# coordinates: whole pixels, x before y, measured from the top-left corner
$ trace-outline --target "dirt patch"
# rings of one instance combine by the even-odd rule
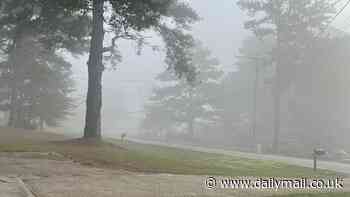
[[[266,196],[276,192],[267,191],[263,192],[249,191],[236,191],[231,189],[221,190],[209,190],[205,188],[205,182],[206,176],[191,176],[163,174],[148,174],[131,172],[120,170],[110,170],[84,166],[72,161],[66,160],[62,161],[58,160],[40,159],[35,159],[26,157],[27,152],[22,157],[20,152],[13,155],[7,153],[5,154],[0,154],[0,176],[19,176],[35,195],[39,197],[134,197],[194,197],[198,196],[202,197],[247,196]],[[13,197],[17,197],[18,193],[15,189],[5,185],[0,183],[0,196]],[[11,188],[14,193],[9,195]],[[7,191],[6,195],[3,193]]]
[[[23,188],[18,181],[18,178],[16,177],[8,176],[10,177],[4,176],[0,176],[0,196],[3,197],[28,197],[25,190],[23,190]]]

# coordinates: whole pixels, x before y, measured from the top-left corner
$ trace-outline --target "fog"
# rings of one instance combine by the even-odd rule
[[[281,22],[273,21],[259,26],[261,10],[254,14],[243,2],[240,6],[234,0],[193,0],[188,2],[201,18],[198,22],[194,23],[190,32],[196,41],[192,59],[199,72],[194,85],[183,79],[176,78],[167,68],[164,50],[156,51],[146,45],[142,48],[141,54],[137,54],[137,45],[134,41],[118,40],[118,48],[122,54],[122,61],[112,68],[107,62],[107,68],[103,74],[103,97],[101,125],[103,138],[111,137],[118,138],[123,134],[131,138],[169,143],[197,145],[241,150],[246,151],[272,153],[277,145],[281,154],[296,156],[307,156],[312,149],[323,148],[330,152],[330,158],[349,156],[350,148],[347,142],[350,136],[350,59],[348,54],[350,47],[350,7],[346,6],[342,9],[345,1],[337,1],[333,15],[326,11],[319,16],[311,16],[306,19],[292,12],[290,18],[281,15]],[[78,55],[62,50],[60,54],[72,65],[72,78],[75,82],[75,90],[71,94],[74,98],[76,107],[70,115],[59,124],[47,127],[52,131],[82,137],[85,121],[86,99],[88,83],[88,69],[87,65],[89,54]],[[164,49],[164,44],[158,33],[144,31],[149,42]],[[278,23],[281,33],[271,34],[273,23]],[[33,36],[29,30],[23,43],[30,44]],[[113,35],[106,33],[105,44],[110,43]],[[24,58],[17,61],[24,61],[28,54],[22,54]],[[292,9],[297,9],[302,4],[298,4]],[[317,8],[317,13],[326,8]],[[320,22],[324,16],[327,20]],[[176,85],[165,85],[169,82]],[[171,99],[178,100],[171,103]]]
[[[167,68],[164,62],[164,54],[160,52],[155,52],[149,48],[145,47],[142,51],[141,55],[136,55],[135,44],[131,42],[124,41],[119,48],[123,48],[123,61],[118,65],[116,70],[110,70],[104,73],[103,101],[103,131],[104,135],[109,136],[119,137],[121,133],[126,132],[132,134],[138,133],[139,125],[144,117],[144,105],[151,93],[153,87],[156,83],[155,77]],[[214,1],[208,0],[194,0],[189,3],[200,15],[201,20],[194,25],[192,31],[196,38],[202,41],[206,47],[210,48],[214,57],[218,58],[223,67],[226,72],[233,71],[236,69],[235,62],[235,57],[242,41],[250,32],[244,29],[243,25],[244,21],[244,14],[232,0],[224,0],[219,4]],[[74,116],[63,125],[62,132],[73,132],[77,135],[81,134],[82,126],[84,122],[84,114],[85,108],[84,99],[87,89],[87,68],[86,64],[88,56],[77,58],[68,57],[73,66],[75,80],[77,81],[78,91],[77,95],[81,98],[81,103]],[[152,41],[160,45],[162,44],[157,35],[153,34]],[[226,28],[217,28],[222,25]],[[229,20],[221,20],[226,17]],[[208,12],[209,9],[214,11]],[[108,110],[112,108],[116,110]],[[214,10],[220,10],[219,12]]]

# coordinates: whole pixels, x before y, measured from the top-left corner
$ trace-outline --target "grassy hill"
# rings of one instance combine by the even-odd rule
[[[122,142],[118,140],[111,142],[103,142],[85,141],[77,139],[70,139],[62,135],[50,133],[13,129],[2,128],[0,131],[0,152],[52,152],[61,154],[65,157],[55,157],[56,154],[43,154],[43,158],[50,156],[50,159],[61,159],[68,158],[80,162],[81,164],[105,168],[120,169],[150,173],[167,173],[180,174],[203,175],[242,176],[269,177],[315,177],[336,176],[336,173],[328,171],[321,171],[314,173],[310,168],[299,167],[278,162],[247,159],[239,157],[205,153],[176,148],[172,148],[160,146],[139,144],[132,142]]]

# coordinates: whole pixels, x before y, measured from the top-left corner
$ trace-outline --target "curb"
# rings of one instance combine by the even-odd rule
[[[16,181],[20,187],[20,189],[24,192],[25,196],[26,197],[36,197],[26,185],[23,181],[23,180],[17,177],[16,178],[15,177]]]

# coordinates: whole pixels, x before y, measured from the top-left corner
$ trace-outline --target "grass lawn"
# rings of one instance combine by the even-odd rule
[[[130,142],[123,143],[117,139],[112,143],[106,142],[100,143],[77,140],[71,140],[59,135],[44,133],[23,130],[5,129],[0,129],[0,152],[56,152],[83,164],[92,166],[116,169],[123,169],[133,171],[153,173],[167,173],[180,174],[203,175],[242,176],[267,177],[322,177],[337,176],[334,172],[326,171],[321,171],[314,173],[310,168],[298,167],[277,162],[248,159],[238,157],[198,152],[175,148],[152,145],[147,145]]]
[[[335,193],[312,193],[296,194],[283,195],[279,195],[271,196],[272,197],[349,197],[350,195],[350,193],[346,192],[340,193],[333,192]]]

